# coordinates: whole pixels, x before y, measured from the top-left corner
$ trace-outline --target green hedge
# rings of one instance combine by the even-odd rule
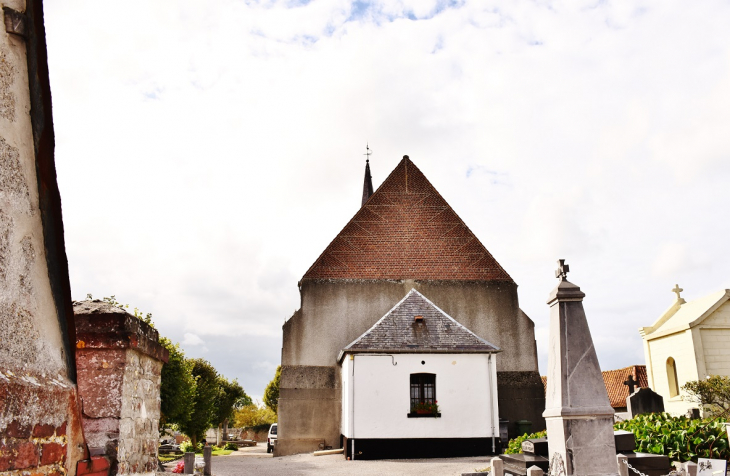
[[[506,454],[516,454],[522,452],[521,446],[523,441],[528,439],[545,438],[548,433],[544,430],[539,432],[528,434],[527,433],[523,435],[510,440],[507,449],[503,452]]]
[[[656,413],[640,415],[632,419],[614,425],[615,429],[631,431],[636,437],[636,451],[641,452],[667,455],[671,461],[697,461],[698,457],[730,460],[730,452],[728,448],[728,438],[723,419],[712,420],[690,419],[686,417],[673,417],[667,413]]]
[[[614,429],[630,431],[635,435],[637,452],[667,455],[671,461],[697,461],[698,457],[730,460],[730,447],[724,419],[690,419],[684,416],[674,417],[666,413],[655,413],[651,414],[640,415],[632,419],[614,424]],[[546,431],[530,434],[526,434],[511,440],[505,453],[521,453],[521,443],[526,439],[541,438],[546,437]]]

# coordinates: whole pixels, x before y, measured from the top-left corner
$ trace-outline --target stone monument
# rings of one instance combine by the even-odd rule
[[[665,411],[663,397],[649,388],[640,388],[632,393],[626,398],[627,408],[627,412],[631,418],[632,418],[640,414],[655,413],[660,413]]]
[[[558,286],[552,291],[547,302],[551,309],[546,404],[544,415],[546,422],[551,466],[563,464],[567,475],[618,475],[613,427],[614,411],[610,405],[582,303],[585,294],[575,285],[566,280],[569,268],[561,258],[556,276],[559,280]]]

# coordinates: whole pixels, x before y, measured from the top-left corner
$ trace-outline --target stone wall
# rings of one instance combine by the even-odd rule
[[[43,21],[42,2],[35,1],[11,0],[3,2],[0,36],[0,323],[0,471],[7,475],[76,475],[76,463],[86,457],[79,413],[73,355],[73,319],[61,214],[60,197],[56,181],[53,151],[53,129]]]
[[[158,342],[158,334],[155,329],[122,309],[100,301],[83,301],[74,303],[76,321],[77,345],[76,357],[79,376],[79,395],[83,403],[83,425],[91,455],[106,455],[111,461],[111,474],[152,475],[156,471],[159,434],[161,369],[169,354]]]

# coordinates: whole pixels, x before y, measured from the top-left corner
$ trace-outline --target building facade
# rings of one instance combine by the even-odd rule
[[[282,366],[279,407],[279,437],[276,452],[281,455],[310,451],[323,447],[340,447],[342,420],[342,383],[337,358],[344,348],[369,329],[414,288],[478,337],[490,342],[502,350],[496,364],[499,417],[508,420],[511,435],[515,433],[517,420],[532,420],[534,430],[543,428],[544,393],[538,370],[534,324],[519,308],[517,285],[463,222],[409,158],[405,157],[324,251],[299,282],[301,306],[283,326]]]
[[[673,304],[650,326],[638,329],[643,339],[649,386],[664,398],[665,407],[667,412],[677,415],[686,413],[690,408],[697,408],[697,404],[683,399],[682,386],[689,381],[703,379],[710,375],[730,376],[730,290],[722,290],[689,302],[685,301],[680,294],[681,290],[677,285],[674,290],[677,296]]]

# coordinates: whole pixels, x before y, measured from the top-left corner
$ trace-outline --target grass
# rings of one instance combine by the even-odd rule
[[[177,459],[181,457],[181,455],[169,454],[165,455],[159,455],[158,458],[161,463],[165,463],[176,460]]]

